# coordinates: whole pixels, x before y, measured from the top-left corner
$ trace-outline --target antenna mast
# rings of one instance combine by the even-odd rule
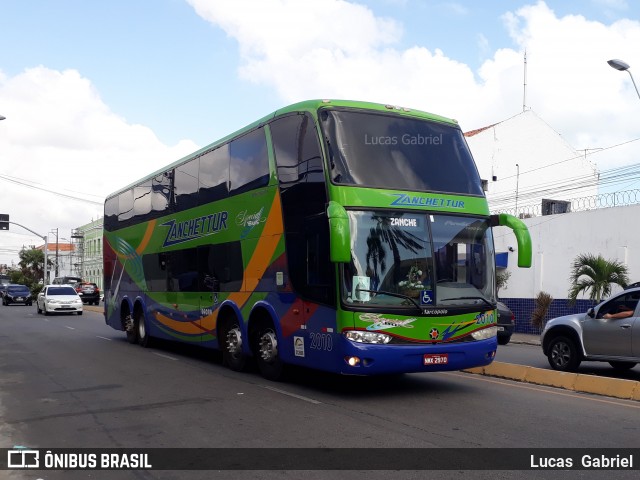
[[[527,77],[527,57],[526,50],[525,48],[524,55],[524,75],[523,96],[523,113],[526,109],[526,97]]]

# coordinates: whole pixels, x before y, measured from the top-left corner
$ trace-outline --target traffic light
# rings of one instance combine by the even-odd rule
[[[9,215],[7,214],[0,214],[0,230],[9,230]]]

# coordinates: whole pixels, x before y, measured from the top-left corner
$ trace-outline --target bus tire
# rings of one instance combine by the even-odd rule
[[[248,361],[247,357],[242,351],[243,338],[239,323],[235,318],[233,319],[227,319],[222,323],[220,331],[220,347],[222,351],[223,364],[233,371],[241,372],[246,370]]]
[[[147,348],[151,346],[151,338],[146,327],[145,319],[143,314],[142,314],[141,310],[137,310],[135,316],[134,322],[135,328],[137,335],[137,340],[138,344],[144,348]]]
[[[256,331],[254,349],[257,365],[263,377],[269,380],[276,381],[282,380],[285,375],[285,366],[279,354],[277,334],[270,320],[261,320]]]

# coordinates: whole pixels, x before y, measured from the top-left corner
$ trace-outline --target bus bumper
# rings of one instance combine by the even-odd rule
[[[437,344],[407,345],[384,345],[356,343],[343,338],[343,357],[341,361],[340,373],[352,375],[372,375],[419,372],[452,371],[488,365],[494,360],[497,348],[497,337],[486,340]]]

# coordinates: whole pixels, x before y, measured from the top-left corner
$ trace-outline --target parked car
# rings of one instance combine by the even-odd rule
[[[32,305],[32,299],[31,292],[27,286],[18,284],[9,284],[6,289],[6,291],[3,296],[2,301],[3,305],[8,305],[12,304],[19,303],[26,305]]]
[[[99,305],[100,299],[100,290],[96,284],[87,282],[83,282],[75,285],[76,291],[82,300],[86,304],[90,304]]]
[[[640,287],[625,290],[584,313],[555,318],[547,322],[541,336],[542,350],[554,370],[576,372],[582,361],[607,361],[614,369],[625,370],[633,368],[640,360]]]
[[[83,303],[80,297],[75,290],[73,286],[69,285],[46,285],[38,295],[36,300],[37,310],[38,314],[43,313],[47,315],[51,313],[72,313],[76,312],[79,316],[83,314]]]
[[[515,329],[515,316],[508,306],[501,302],[497,302],[498,310],[497,329],[498,331],[497,338],[499,345],[504,345],[508,344]]]
[[[83,282],[83,280],[81,277],[67,276],[64,276],[60,277],[56,277],[52,282],[52,284],[57,285],[71,285],[75,287],[76,284]]]

